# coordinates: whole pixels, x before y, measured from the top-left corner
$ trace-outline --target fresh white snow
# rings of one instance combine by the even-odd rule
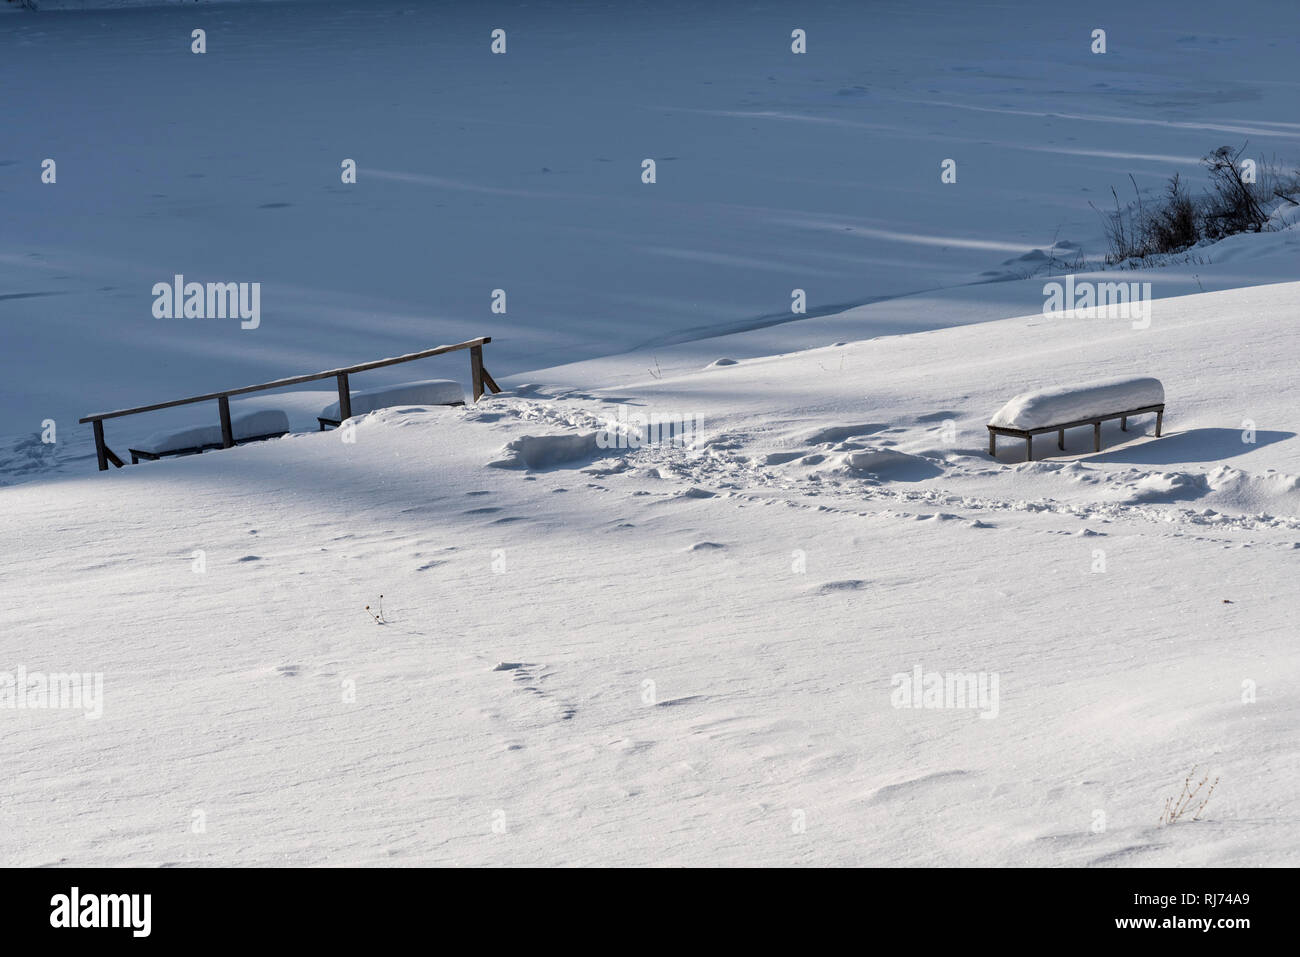
[[[542,7],[503,8],[511,52],[489,55],[487,14],[413,3],[263,4],[8,16],[0,30],[0,410],[0,748],[0,862],[9,865],[1290,865],[1300,859],[1297,565],[1300,561],[1300,227],[1280,203],[1270,231],[1201,247],[1158,268],[1100,270],[1099,206],[1132,173],[1147,191],[1224,141],[1293,159],[1299,144],[1296,12],[1275,4],[1186,2],[1173,17],[1101,0],[1083,12],[1026,2],[993,17],[979,4],[926,0],[899,6],[826,3],[804,11],[811,53],[791,57],[789,6],[758,4],[744,18],[696,4],[621,5],[558,18]],[[99,473],[83,415],[331,368],[481,335],[501,393],[460,408],[405,396],[364,405],[364,395],[416,374],[469,380],[464,353],[353,377],[355,429],[316,431],[332,389],[286,390],[231,401],[238,420],[276,412],[293,432],[283,438]],[[1073,434],[1049,462],[986,452],[988,416],[1015,396],[1036,417],[1056,388],[1110,377],[1159,381],[1169,403],[1160,440],[1147,419],[1103,424],[1103,452]],[[262,281],[262,322],[153,319],[149,288],[180,273],[197,281]],[[1069,275],[1081,282],[1151,282],[1150,322],[1044,311],[1044,282]],[[6,673],[101,675],[100,709],[21,705]],[[108,444],[120,453],[153,432],[217,431],[216,402],[107,421]],[[1158,827],[1161,809],[1194,765],[1220,779],[1202,820]],[[690,443],[636,444],[639,422],[658,416],[699,425]],[[1109,28],[1112,53],[1088,54],[1093,23]],[[208,28],[209,54],[187,52],[193,27]],[[58,185],[38,182],[43,157],[58,158]],[[644,157],[659,158],[657,184],[638,181]],[[358,159],[357,185],[339,183],[343,158]],[[792,289],[808,291],[809,313],[790,313]],[[943,158],[958,160],[957,183],[939,182]]]
[[[1297,728],[1294,581],[1300,546],[1300,454],[1290,377],[1297,350],[1276,331],[1300,320],[1296,283],[1172,299],[1143,333],[1123,322],[1090,330],[1035,316],[828,347],[576,393],[513,381],[511,391],[466,408],[385,409],[359,419],[352,444],[336,432],[315,433],[102,474],[85,471],[5,489],[4,581],[11,661],[104,673],[104,715],[13,710],[2,725],[14,786],[0,810],[0,857],[11,863],[984,864],[1270,864],[1294,860],[1300,836],[1287,810]],[[1180,402],[1160,440],[1107,423],[1106,449],[1021,465],[990,460],[982,450],[986,413],[1029,364],[1043,382],[1127,364],[1158,370]],[[618,450],[583,444],[619,405],[699,411],[707,426],[703,448]],[[922,672],[998,675],[997,710],[895,707],[896,677]],[[1204,821],[1159,829],[1159,807],[1195,763],[1222,777]],[[512,471],[486,467],[529,436],[585,454],[543,457]],[[364,612],[382,593],[387,625]],[[194,811],[205,812],[206,834],[189,830]]]

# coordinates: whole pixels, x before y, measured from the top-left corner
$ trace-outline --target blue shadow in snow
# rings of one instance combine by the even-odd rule
[[[1151,440],[1127,447],[1098,453],[1081,460],[1091,462],[1160,465],[1200,462],[1209,462],[1231,458],[1264,446],[1296,437],[1296,432],[1257,430],[1254,444],[1242,442],[1243,429],[1206,428],[1166,434],[1157,440],[1151,435]],[[1120,432],[1116,426],[1116,434],[1120,436],[1133,434]],[[1107,430],[1103,431],[1103,442],[1107,439]]]

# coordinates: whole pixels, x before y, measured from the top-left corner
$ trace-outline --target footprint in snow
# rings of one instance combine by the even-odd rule
[[[929,790],[932,785],[952,783],[953,779],[963,778],[969,774],[964,770],[954,770],[927,774],[897,783],[883,786],[875,790],[867,799],[867,803],[874,804],[899,798],[911,799],[920,791]]]
[[[510,672],[513,681],[523,683],[519,690],[533,694],[541,698],[551,699],[552,695],[530,683],[535,679],[539,682],[544,681],[551,676],[552,672],[546,671],[535,676],[531,669],[542,667],[535,664],[522,662],[499,662],[492,670],[496,672]],[[573,719],[577,713],[577,707],[567,704],[558,704],[560,720],[568,721]]]
[[[806,453],[802,451],[788,451],[784,452],[775,452],[767,453],[761,460],[761,464],[769,466],[781,465],[801,457]]]
[[[656,702],[655,707],[673,707],[693,702],[705,700],[707,696],[701,695],[690,695]]]
[[[860,590],[866,588],[868,583],[864,580],[852,579],[854,580],[841,580],[824,583],[818,586],[814,589],[815,593],[821,595],[826,595],[840,592]]]
[[[826,443],[837,443],[854,436],[869,435],[887,429],[887,425],[879,423],[862,423],[864,424],[835,426],[821,429],[810,434],[802,442],[806,445],[814,445]]]
[[[1117,865],[1132,865],[1134,858],[1170,846],[1163,843],[1154,843],[1142,845],[1131,845],[1099,856],[1088,861],[1086,865],[1090,867]]]
[[[680,498],[699,499],[715,497],[715,493],[707,490],[696,487],[692,487],[676,496]]]

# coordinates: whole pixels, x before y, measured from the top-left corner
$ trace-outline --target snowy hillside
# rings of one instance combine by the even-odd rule
[[[1267,864],[1294,861],[1299,838],[1286,807],[1297,726],[1293,593],[1300,548],[1300,441],[1296,440],[1295,341],[1276,334],[1299,320],[1296,283],[1166,300],[1147,332],[1102,327],[1082,342],[1079,327],[1032,317],[863,341],[562,395],[528,384],[469,409],[388,409],[360,419],[352,445],[331,431],[137,468],[19,486],[4,492],[9,545],[0,561],[17,649],[38,641],[42,659],[105,672],[104,717],[17,711],[3,726],[17,788],[0,813],[0,856],[11,863],[426,863]],[[1024,465],[1013,448],[995,462],[982,453],[982,421],[1016,387],[1104,368],[1158,372],[1169,391],[1165,438],[1107,427],[1104,447]],[[702,450],[583,450],[579,441],[619,406],[698,413],[705,424]],[[909,710],[892,706],[893,676],[922,670],[998,675],[996,721],[973,710]],[[1157,829],[1163,797],[1196,764],[1222,777],[1205,821]],[[522,435],[538,469],[508,468]],[[186,830],[193,810],[206,812],[206,835]],[[1242,444],[1242,417],[1256,421],[1255,444]],[[1259,700],[1242,704],[1243,682],[1255,682]],[[368,617],[382,592],[385,625]]]
[[[1300,861],[1297,596],[1300,562],[1300,212],[1279,199],[1268,231],[1207,243],[1156,268],[1105,269],[1100,204],[1132,174],[1149,191],[1221,143],[1250,140],[1252,155],[1300,155],[1294,16],[1270,4],[1181,4],[1179,18],[1106,1],[1083,11],[1016,3],[1010,22],[963,2],[892,3],[753,6],[744,18],[687,5],[445,7],[412,3],[238,4],[199,10],[12,14],[0,26],[0,409],[0,741],[9,784],[0,795],[0,863],[8,865],[505,865],[1278,866]],[[332,381],[232,399],[236,422],[289,421],[284,438],[99,472],[85,414],[334,367],[487,335],[486,363],[505,391],[462,407],[391,405],[320,432],[316,417],[341,401]],[[1068,433],[987,451],[989,417],[1020,393],[1123,376],[1158,378],[1166,402],[1161,438],[1149,414]],[[180,273],[197,281],[262,282],[260,324],[157,318],[152,287]],[[1043,313],[1046,282],[1151,284],[1138,319]],[[215,402],[107,421],[108,444],[120,453],[156,432],[217,434]],[[80,709],[17,705],[18,673],[101,675],[103,693]],[[469,385],[464,351],[353,377],[352,389],[438,376]],[[1160,825],[1161,810],[1193,768],[1219,782],[1199,819]],[[637,423],[654,415],[690,429],[689,441],[636,447]],[[1088,53],[1095,25],[1108,28],[1110,53]],[[489,52],[490,30],[505,26],[510,52]],[[792,28],[807,28],[809,53],[790,53]],[[208,53],[191,54],[191,29],[205,28]],[[657,183],[640,181],[644,157],[657,157]],[[40,182],[44,158],[57,158],[57,183]],[[358,160],[357,184],[338,178],[347,157]]]

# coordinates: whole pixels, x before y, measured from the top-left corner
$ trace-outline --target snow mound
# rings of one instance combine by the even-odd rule
[[[465,401],[463,390],[458,382],[442,379],[431,379],[414,381],[350,393],[351,409],[353,417],[396,405],[449,405]],[[322,418],[335,420],[339,418],[340,407],[337,401],[323,408],[320,414]]]
[[[869,473],[881,478],[905,481],[918,481],[942,474],[943,470],[926,458],[887,448],[876,447],[845,453],[841,460],[844,467],[851,471]]]
[[[220,424],[200,426],[178,430],[154,432],[141,443],[133,443],[132,447],[144,451],[162,453],[221,445],[222,437]],[[255,437],[284,433],[289,431],[288,416],[282,410],[263,410],[232,417],[232,435],[236,442]]]
[[[1198,500],[1235,513],[1248,514],[1269,513],[1300,517],[1300,476],[1274,471],[1258,474],[1223,465],[1205,473],[1179,470],[1142,473],[1119,480],[1121,492],[1120,500],[1127,504],[1171,503]]]
[[[1057,387],[1022,393],[1013,398],[994,414],[989,425],[1028,430],[1163,403],[1165,399],[1163,386],[1159,380],[1149,377],[1116,377],[1079,385]]]
[[[1300,515],[1300,476],[1274,471],[1261,474],[1250,473],[1228,466],[1219,466],[1208,474],[1207,479],[1217,503],[1246,512],[1257,512],[1266,508],[1275,511],[1284,511],[1291,516]]]
[[[819,429],[807,435],[804,439],[804,443],[809,445],[830,444],[841,442],[851,437],[869,435],[883,430],[889,427],[881,423],[865,423],[859,424],[830,426]]]
[[[489,463],[490,467],[516,469],[541,469],[553,467],[576,461],[587,461],[601,451],[597,442],[598,431],[574,434],[537,436],[525,435],[504,445],[505,458]]]

